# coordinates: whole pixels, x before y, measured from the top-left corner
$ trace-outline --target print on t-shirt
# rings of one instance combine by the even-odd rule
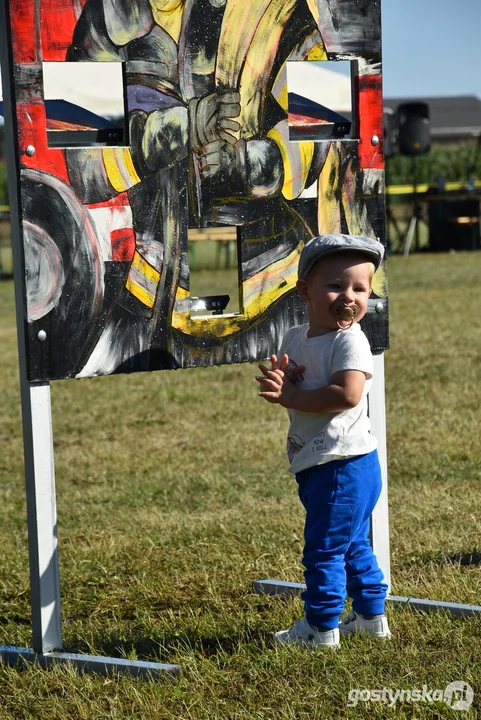
[[[304,381],[304,377],[302,373],[292,376],[292,371],[299,366],[296,362],[290,358],[286,370],[286,374],[288,378],[293,384],[297,384]]]
[[[304,441],[297,435],[287,436],[287,454],[290,462],[291,462],[296,453],[300,451],[305,445]]]

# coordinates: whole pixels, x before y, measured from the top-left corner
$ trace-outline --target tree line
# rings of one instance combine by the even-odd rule
[[[401,155],[394,155],[386,160],[386,180],[389,185],[395,185],[412,184],[415,178],[418,183],[427,183],[433,186],[438,186],[441,178],[446,182],[455,181],[467,182],[476,179],[481,179],[481,140],[448,147],[433,146],[427,154],[415,158]],[[5,160],[0,160],[0,205],[8,205],[7,169]]]

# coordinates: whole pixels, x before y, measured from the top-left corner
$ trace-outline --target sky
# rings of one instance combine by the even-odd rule
[[[432,97],[436,96],[475,95],[481,98],[481,0],[381,0],[383,52],[383,88],[385,98]]]
[[[383,43],[383,72],[384,94],[386,98],[406,98],[461,95],[476,95],[481,99],[481,0],[381,0]]]

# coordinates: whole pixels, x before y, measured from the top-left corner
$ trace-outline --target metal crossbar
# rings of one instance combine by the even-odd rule
[[[168,664],[108,657],[59,652],[37,653],[30,649],[21,647],[0,645],[0,661],[11,666],[20,667],[32,664],[37,664],[43,668],[50,668],[56,665],[71,665],[81,672],[88,672],[103,675],[126,675],[146,679],[157,679],[171,675],[176,675],[180,670],[180,666],[173,664]]]
[[[430,612],[443,611],[449,612],[454,617],[464,617],[477,616],[481,617],[481,606],[409,597],[388,595],[386,599],[388,603],[400,607],[405,607],[412,610],[426,613]],[[307,588],[304,583],[267,579],[254,581],[253,586],[256,594],[265,594],[271,596],[298,596]]]

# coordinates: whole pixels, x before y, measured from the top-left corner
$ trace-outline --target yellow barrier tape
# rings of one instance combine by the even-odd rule
[[[386,187],[386,194],[393,195],[409,195],[414,193],[414,185],[409,184],[405,185],[391,185]],[[468,193],[470,192],[465,181],[461,182],[446,182],[443,189],[437,192],[442,195],[444,191],[449,192],[447,191],[463,190]],[[433,195],[436,188],[428,183],[423,183],[416,186],[416,191],[418,194],[427,192],[431,187],[433,190]],[[481,188],[481,181],[476,181],[472,187]]]

